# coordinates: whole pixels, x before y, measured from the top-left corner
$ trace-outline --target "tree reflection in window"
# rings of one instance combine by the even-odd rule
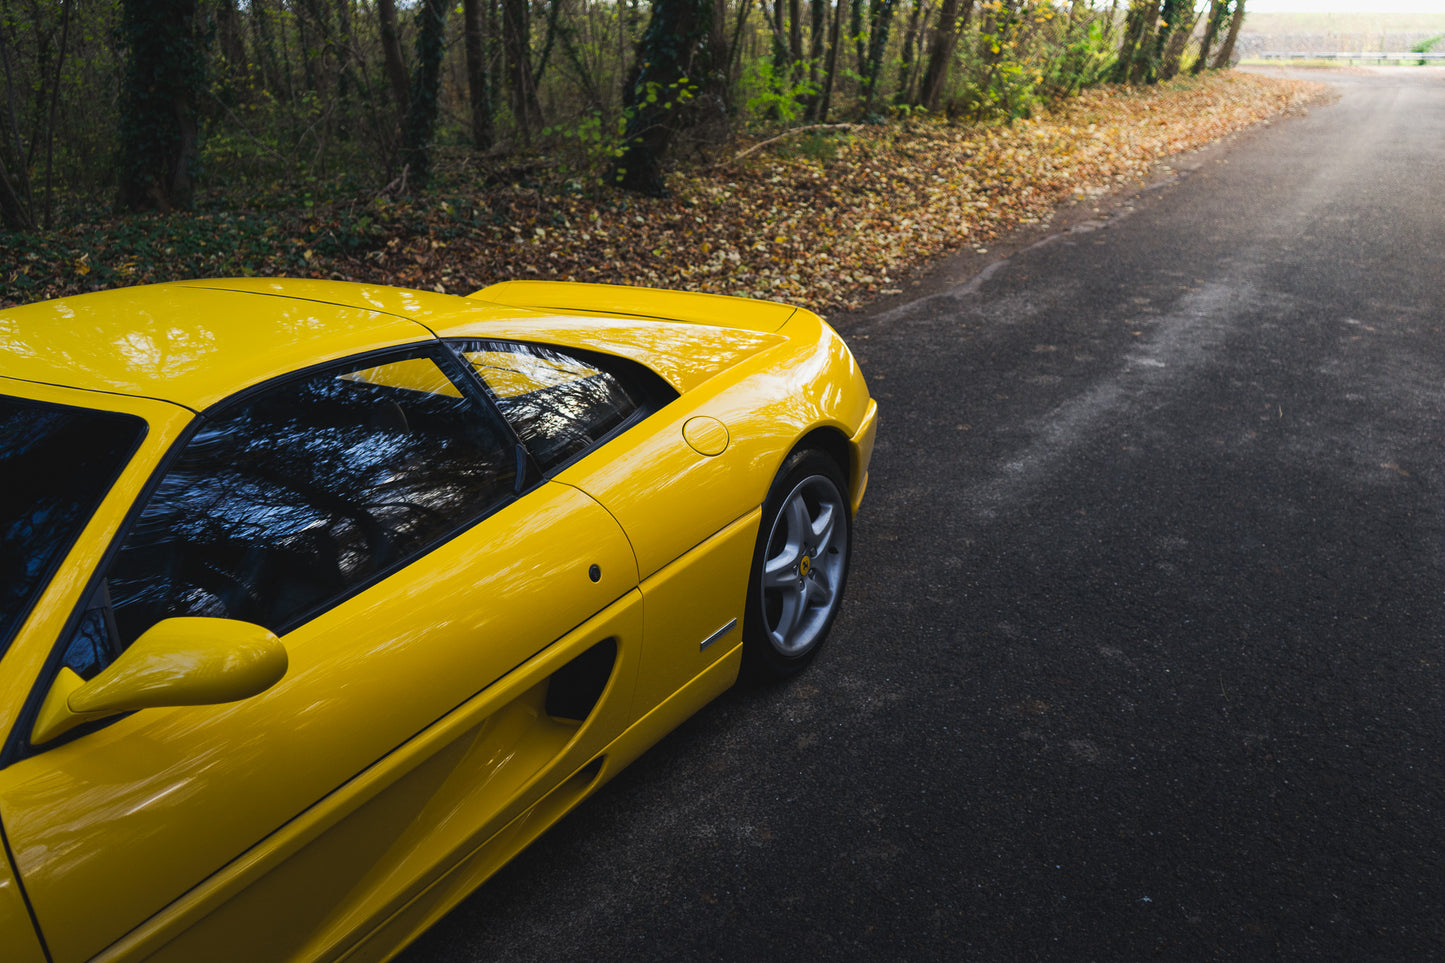
[[[358,370],[353,367],[282,383],[209,415],[157,487],[127,536],[110,572],[109,585],[122,646],[162,618],[186,615],[228,617],[257,623],[279,632],[427,550],[513,495],[516,469],[515,444],[492,412],[462,395],[432,359],[421,356]]]
[[[500,342],[473,342],[459,345],[462,354],[491,389],[501,410],[545,473],[551,471],[595,446],[643,409],[643,391],[631,390],[614,374],[580,358],[542,346]]]

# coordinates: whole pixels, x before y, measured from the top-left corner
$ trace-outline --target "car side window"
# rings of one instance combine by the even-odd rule
[[[0,396],[0,463],[3,467],[5,495],[0,501],[0,655],[4,654],[11,639],[45,588],[61,558],[75,541],[146,432],[145,422],[132,415],[78,408]]]
[[[430,355],[415,355],[378,364],[340,366],[273,384],[208,412],[134,519],[105,575],[100,598],[83,617],[64,656],[66,664],[86,678],[108,665],[107,647],[121,650],[157,621],[178,615],[240,618],[282,633],[441,542],[517,493],[519,460],[514,436],[484,401],[465,395]]]
[[[468,342],[455,345],[490,389],[501,411],[544,472],[550,473],[583,454],[665,402],[667,390],[657,377],[618,359],[605,359],[538,345],[506,342]]]

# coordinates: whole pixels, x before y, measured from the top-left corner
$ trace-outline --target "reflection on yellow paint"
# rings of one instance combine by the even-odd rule
[[[430,358],[412,358],[354,372],[341,376],[343,380],[367,383],[385,387],[399,388],[448,397],[461,398],[460,391]]]
[[[445,338],[530,341],[566,345],[630,359],[648,367],[681,393],[692,389],[709,378],[770,347],[783,343],[785,339],[780,335],[686,323],[557,316],[480,321],[470,318],[453,325],[436,325],[437,334]]]
[[[760,505],[788,452],[823,433],[850,448],[853,508],[865,482],[877,416],[857,367],[834,334],[810,312],[725,299],[582,288],[537,311],[337,282],[246,279],[134,289],[0,312],[0,381],[25,397],[77,405],[90,392],[56,388],[47,380],[107,391],[89,403],[146,417],[151,431],[12,644],[0,682],[0,722],[11,727],[34,690],[52,677],[56,644],[116,539],[124,518],[137,518],[121,545],[152,521],[130,503],[166,487],[178,508],[154,521],[232,540],[220,523],[263,529],[281,550],[322,548],[338,558],[327,570],[242,546],[202,572],[193,597],[256,594],[286,609],[314,576],[357,571],[379,554],[408,564],[375,566],[324,605],[287,609],[306,617],[286,634],[291,673],[261,695],[227,705],[144,709],[0,769],[0,812],[27,894],[20,912],[0,857],[0,945],[5,963],[38,963],[45,955],[28,950],[34,913],[55,959],[269,960],[390,954],[570,807],[732,681]],[[444,368],[424,359],[377,366],[377,351],[436,340],[458,338],[515,427],[454,451],[407,447],[467,412]],[[616,658],[584,723],[548,713],[551,682],[604,642]],[[632,386],[626,365],[585,353],[599,368],[564,357],[574,348],[646,364],[676,390],[645,419],[605,379]],[[514,432],[558,466],[551,479],[514,498]],[[496,511],[446,516],[470,476],[501,477]],[[196,420],[188,445],[217,444],[210,470],[187,454],[168,462],[164,480],[147,485],[171,442]],[[712,418],[729,443],[710,458],[687,444],[683,427],[694,417]],[[333,498],[327,485],[350,474],[384,496]],[[275,393],[304,383],[314,387],[317,417],[303,425],[299,399]],[[245,387],[303,370],[227,405],[217,403]],[[331,539],[318,523],[335,515],[353,536]],[[276,470],[289,450],[299,467],[278,484]],[[427,466],[441,469],[425,488],[410,483]],[[249,440],[222,450],[227,427]],[[357,396],[357,408],[339,406],[329,393]],[[201,417],[149,397],[207,410]],[[699,646],[725,625],[719,646]],[[506,340],[525,342],[503,359]],[[112,604],[126,585],[108,584]]]
[[[464,352],[464,356],[499,398],[513,398],[541,389],[555,387],[583,380],[598,375],[598,370],[575,359],[556,354],[545,356],[536,353],[521,351],[476,350]]]
[[[257,285],[254,293],[219,291],[184,285],[157,285],[94,293],[0,311],[0,372],[32,381],[160,398],[200,410],[243,388],[317,362],[396,345],[431,340],[428,330],[410,321],[368,310],[279,297]]]

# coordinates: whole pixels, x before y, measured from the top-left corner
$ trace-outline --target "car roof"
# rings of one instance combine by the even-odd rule
[[[444,338],[496,338],[557,344],[627,357],[646,366],[683,392],[785,338],[775,331],[797,311],[790,306],[725,297],[596,285],[519,282],[496,285],[469,297],[361,283],[306,279],[232,278],[139,286],[81,295],[0,311],[0,375],[40,383],[159,399],[200,411],[242,389],[294,370],[372,350]],[[672,320],[645,314],[666,309]],[[620,306],[640,313],[618,317]]]
[[[407,292],[381,288],[376,310],[306,299],[304,286],[296,290],[244,281],[234,282],[186,282],[125,288],[43,302],[0,311],[0,374],[29,381],[161,399],[199,411],[237,391],[292,370],[371,350],[433,339],[430,329],[399,314]]]

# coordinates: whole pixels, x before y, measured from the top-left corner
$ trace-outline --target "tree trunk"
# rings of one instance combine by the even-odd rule
[[[446,51],[446,19],[451,0],[424,0],[420,13],[421,21],[416,44],[416,66],[411,85],[411,96],[404,136],[402,159],[409,172],[411,182],[419,189],[426,186],[430,175],[431,149],[438,113],[442,61]]]
[[[353,94],[358,90],[355,68],[355,40],[352,17],[352,0],[339,0],[337,11],[337,26],[340,40],[335,45],[340,64],[338,76],[338,92],[342,107],[341,135],[349,140],[352,112],[351,107]]]
[[[15,230],[33,230],[37,227],[32,207],[27,158],[14,96],[13,71],[10,49],[5,33],[0,31],[0,69],[5,80],[5,99],[0,104],[0,226]],[[12,175],[7,168],[7,156],[16,173]]]
[[[292,20],[296,28],[296,33],[300,47],[304,91],[318,92],[316,65],[318,55],[314,52],[312,39],[314,10],[308,10],[306,5],[292,7]]]
[[[531,129],[540,119],[540,107],[532,80],[532,68],[530,54],[530,9],[527,0],[502,0],[503,35],[509,98],[509,104],[518,133],[524,143],[530,142]]]
[[[1135,49],[1134,62],[1129,73],[1129,82],[1134,84],[1151,83],[1156,79],[1157,64],[1155,46],[1160,16],[1159,4],[1151,0],[1145,6],[1139,43]]]
[[[551,0],[548,5],[546,33],[540,53],[533,68],[529,88],[535,93],[539,89],[542,77],[545,72],[558,34],[565,31],[566,27],[558,27],[562,9],[562,0]],[[538,103],[538,115],[540,118],[540,103]]]
[[[21,194],[28,196],[28,189],[22,184],[18,189],[7,172],[4,157],[4,152],[0,150],[0,225],[10,230],[25,231],[33,231],[37,226],[27,201]]]
[[[1151,8],[1158,9],[1156,0],[1132,0],[1126,16],[1123,39],[1120,45],[1118,56],[1110,76],[1111,81],[1117,83],[1127,83],[1132,76],[1140,49],[1147,41],[1146,24]]]
[[[803,56],[801,0],[789,0],[789,54],[791,62],[792,79],[795,83],[801,78],[798,74],[802,66]]]
[[[843,16],[843,0],[835,0],[828,41],[826,66],[824,70],[822,90],[813,113],[813,119],[819,123],[825,123],[831,107],[832,92],[834,87],[841,41],[841,27]]]
[[[819,71],[825,45],[828,7],[826,0],[810,0],[810,24],[808,76],[810,85],[817,91],[819,80]],[[810,117],[817,102],[817,96],[815,92],[810,103]]]
[[[399,116],[404,118],[409,110],[410,86],[402,53],[395,4],[394,0],[378,0],[378,14],[380,22],[380,35],[387,75]]]
[[[250,21],[254,34],[254,47],[261,88],[274,95],[279,95],[281,88],[280,69],[275,49],[275,41],[271,14],[265,0],[250,0]]]
[[[928,61],[915,103],[931,112],[936,111],[947,84],[948,74],[954,59],[957,38],[960,30],[970,21],[973,0],[944,0],[935,26]]]
[[[865,0],[850,0],[849,34],[853,39],[855,48],[856,72],[860,77],[865,73],[867,56],[866,39],[863,18],[863,8]]]
[[[722,143],[731,137],[733,83],[731,74],[734,52],[729,37],[728,12],[724,1],[707,3],[703,18],[702,35],[694,56],[691,77],[699,88],[695,95],[693,118],[710,143]]]
[[[248,78],[248,64],[243,36],[239,26],[235,0],[219,0],[216,10],[216,26],[218,43],[224,64],[226,83],[234,94],[246,87]]]
[[[490,150],[494,142],[494,130],[492,116],[492,103],[485,46],[484,17],[481,0],[463,0],[464,32],[468,86],[473,144],[478,151]]]
[[[1187,42],[1190,30],[1182,29],[1192,10],[1192,0],[1165,0],[1152,58],[1153,79],[1168,80],[1177,72],[1178,56],[1182,54],[1183,42]]]
[[[1208,64],[1208,57],[1228,8],[1229,0],[1212,0],[1211,7],[1205,33],[1202,39],[1199,53],[1191,69],[1191,75],[1198,75]]]
[[[662,162],[674,131],[671,122],[680,84],[688,77],[699,41],[705,32],[709,17],[709,0],[652,0],[652,10],[648,26],[636,49],[634,64],[624,88],[623,99],[628,118],[624,138],[624,152],[616,167],[616,181],[622,188],[653,196],[663,196],[666,192],[662,171]]]
[[[912,102],[914,94],[913,87],[913,79],[916,42],[920,29],[920,23],[923,13],[924,0],[913,0],[912,7],[900,52],[897,88],[894,101],[899,104],[908,104]]]
[[[892,19],[896,8],[897,0],[871,0],[866,68],[863,72],[864,100],[863,107],[865,115],[872,111],[882,70],[882,62],[887,46]]]
[[[205,59],[197,31],[197,0],[122,0],[121,32],[128,55],[120,115],[119,205],[129,210],[160,210],[189,209],[193,204],[199,133],[196,104],[205,86]]]
[[[727,51],[725,78],[730,91],[736,83],[740,72],[741,60],[744,46],[743,39],[743,32],[753,5],[751,2],[739,2],[737,14]],[[718,0],[714,4],[718,16],[725,22],[725,5],[723,0]]]
[[[1228,31],[1225,42],[1213,64],[1214,69],[1220,69],[1231,65],[1234,55],[1236,40],[1245,17],[1245,0],[1235,0]]]

